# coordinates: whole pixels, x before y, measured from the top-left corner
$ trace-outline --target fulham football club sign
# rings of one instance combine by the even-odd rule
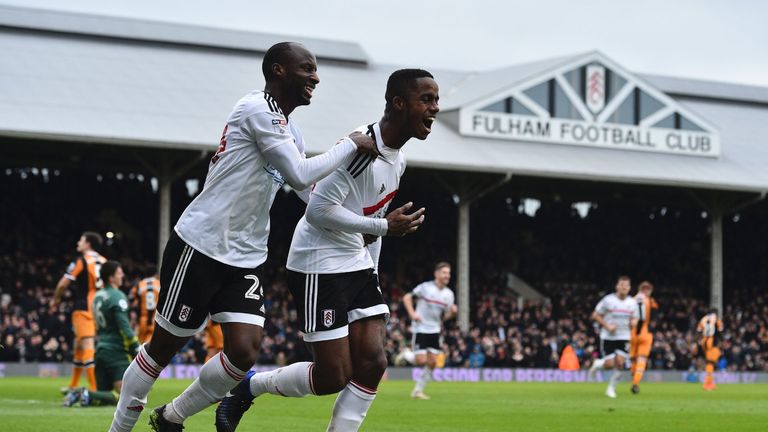
[[[493,95],[464,106],[459,111],[459,132],[464,135],[510,140],[561,144],[708,157],[718,157],[720,153],[720,137],[712,125],[665,94],[638,79],[600,53],[595,52],[569,62],[557,68],[518,83]]]

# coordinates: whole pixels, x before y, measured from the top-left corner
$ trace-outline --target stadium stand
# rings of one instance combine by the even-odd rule
[[[605,198],[584,219],[563,202],[545,201],[534,216],[522,211],[520,196],[510,190],[499,191],[477,206],[473,230],[472,314],[470,331],[462,334],[454,321],[448,322],[443,336],[447,366],[556,368],[561,350],[570,343],[584,369],[597,356],[597,336],[588,316],[600,297],[610,290],[618,268],[634,277],[634,284],[647,277],[655,282],[661,309],[656,319],[654,348],[651,354],[651,368],[685,370],[696,366],[695,323],[707,308],[706,240],[695,238],[706,224],[700,212],[683,207],[662,211],[640,211],[641,204]],[[103,253],[122,262],[127,274],[125,291],[140,278],[154,251],[152,224],[142,224],[143,208],[135,204],[153,194],[149,179],[87,179],[79,175],[16,169],[4,174],[8,192],[0,197],[4,209],[23,201],[26,212],[8,212],[8,230],[16,235],[0,237],[0,340],[5,347],[0,353],[2,362],[63,362],[71,360],[72,333],[68,322],[70,303],[66,302],[52,315],[47,308],[56,282],[73,256],[76,238],[84,227],[111,228],[119,233]],[[768,294],[759,284],[765,271],[756,260],[765,246],[758,244],[742,247],[751,235],[764,235],[757,220],[766,213],[766,204],[761,204],[727,225],[729,252],[726,277],[722,369],[737,371],[768,371]],[[386,240],[380,278],[392,312],[387,349],[391,363],[399,351],[410,344],[410,329],[400,297],[429,276],[433,262],[456,255],[449,234],[455,221],[450,217],[451,198],[447,194],[429,193],[425,174],[417,172],[403,183],[414,185],[402,192],[403,197],[418,196],[430,210],[429,223],[418,237]],[[270,314],[259,363],[281,365],[310,358],[295,324],[296,314],[285,284],[284,262],[293,225],[302,208],[297,198],[281,193],[274,209],[283,216],[275,219],[265,293]],[[550,298],[550,302],[521,304],[506,289],[506,273],[513,270]],[[175,363],[199,363],[206,357],[200,336],[178,354]],[[86,200],[63,192],[74,186],[87,196],[119,197],[91,209]],[[60,216],[64,199],[83,206],[80,219]],[[180,202],[189,199],[189,194],[179,194],[173,204]],[[675,242],[662,242],[674,233]]]

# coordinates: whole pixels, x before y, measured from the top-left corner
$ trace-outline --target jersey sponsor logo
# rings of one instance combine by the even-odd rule
[[[331,327],[335,321],[335,310],[330,309],[326,309],[322,311],[323,321],[323,325],[327,328]]]
[[[178,317],[180,322],[185,322],[190,318],[192,310],[194,310],[192,308],[186,305],[182,304],[181,307]]]
[[[284,119],[273,119],[271,122],[273,126],[274,131],[281,134],[287,133],[286,132],[287,121]]]

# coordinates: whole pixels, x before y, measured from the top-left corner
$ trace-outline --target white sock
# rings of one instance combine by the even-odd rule
[[[130,364],[123,376],[121,392],[109,432],[127,432],[132,430],[147,402],[147,396],[155,381],[164,367],[159,366],[146,352],[145,348],[142,344],[136,357]]]
[[[199,376],[185,391],[165,407],[164,417],[171,422],[180,424],[187,418],[218,402],[243,379],[247,371],[242,371],[231,363],[224,352],[219,352],[205,363],[200,370]]]
[[[327,429],[328,432],[353,432],[358,430],[366,415],[368,410],[376,396],[376,390],[369,389],[354,382],[350,381],[344,389],[339,394],[334,405],[332,418]]]
[[[604,365],[605,361],[605,359],[599,358],[594,361],[593,366],[596,369],[602,369]]]
[[[415,354],[412,350],[407,350],[403,352],[403,359],[404,359],[410,364],[414,364],[415,360]]]
[[[422,373],[420,377],[417,381],[413,391],[415,393],[423,391],[426,385],[426,383],[432,379],[432,369],[427,366],[423,366]]]
[[[314,368],[314,362],[299,362],[267,372],[257,373],[252,376],[250,380],[250,388],[251,394],[255,397],[265,393],[287,397],[302,397],[315,394],[312,381],[312,371]]]
[[[620,379],[622,372],[621,370],[615,369],[612,374],[609,380],[609,388],[615,388],[616,382]]]

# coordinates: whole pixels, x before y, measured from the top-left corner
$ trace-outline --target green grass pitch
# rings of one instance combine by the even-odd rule
[[[590,383],[551,384],[523,383],[431,383],[426,390],[433,398],[427,402],[409,399],[410,382],[390,381],[381,385],[379,394],[362,427],[361,431],[414,431],[425,432],[478,431],[645,431],[768,431],[768,384],[720,385],[715,392],[705,392],[696,384],[643,384],[641,395],[632,395],[626,382],[621,384],[618,399],[610,400],[603,395],[604,384]],[[23,378],[0,378],[0,430],[10,432],[72,432],[107,431],[113,412],[113,407],[63,408],[58,388],[67,383],[64,379]],[[288,399],[268,395],[258,399],[244,418],[238,431],[325,431],[335,396]],[[146,431],[149,408],[167,402],[184,389],[190,381],[161,379],[150,394],[148,405],[134,431]],[[213,407],[186,421],[186,431],[213,431]]]

